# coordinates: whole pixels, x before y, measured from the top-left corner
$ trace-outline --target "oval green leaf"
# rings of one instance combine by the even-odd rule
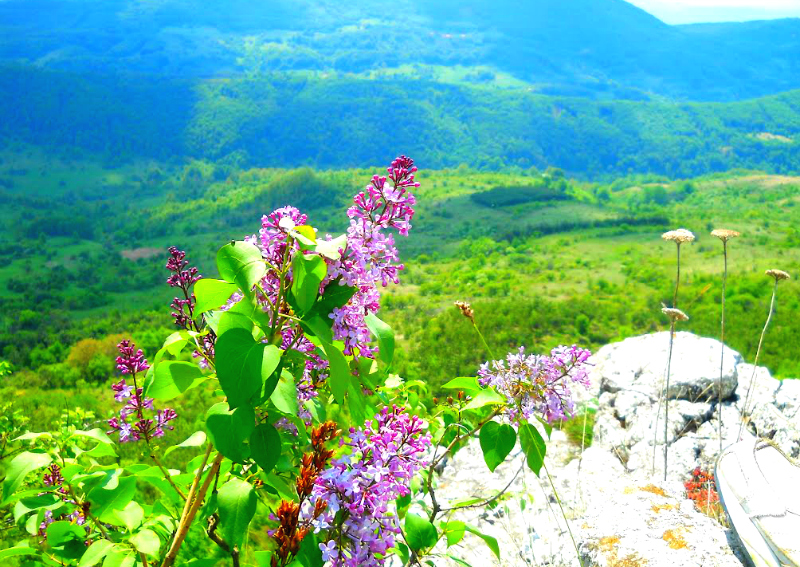
[[[491,420],[480,429],[479,440],[485,462],[492,473],[499,465],[503,463],[515,446],[517,436],[513,427],[507,424],[501,424]]]
[[[280,457],[282,445],[280,436],[277,431],[272,425],[264,423],[257,426],[251,435],[250,440],[251,456],[253,459],[265,473],[269,473],[274,467]]]
[[[249,292],[257,282],[263,278],[266,273],[267,268],[262,258],[261,251],[254,244],[238,241],[225,245],[218,251],[216,260],[218,270],[223,280],[234,284],[244,292]]]

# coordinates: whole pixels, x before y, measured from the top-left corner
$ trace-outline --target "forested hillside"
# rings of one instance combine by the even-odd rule
[[[0,70],[6,80],[0,83],[0,134],[7,144],[19,141],[35,144],[60,154],[99,153],[118,163],[144,157],[178,160],[193,157],[241,167],[266,166],[362,167],[377,162],[400,147],[422,157],[422,165],[438,168],[464,164],[485,169],[558,166],[580,177],[599,178],[647,171],[677,177],[745,167],[782,173],[800,171],[800,91],[734,103],[683,103],[664,101],[605,101],[538,95],[523,88],[497,89],[387,76],[373,79],[315,75],[277,74],[199,81],[175,79],[86,75],[16,66]]]
[[[254,3],[241,0],[226,2],[224,11],[198,0],[108,0],[100,3],[77,0],[39,0],[32,14],[27,0],[4,0],[0,5],[0,59],[80,72],[157,74],[203,77],[274,71],[319,71],[343,73],[401,70],[408,65],[474,68],[469,82],[482,83],[503,72],[537,91],[550,94],[641,99],[663,96],[685,100],[738,100],[800,88],[800,20],[705,26],[669,26],[622,0],[475,0],[467,3],[450,0],[360,0],[344,3],[328,0],[271,0]]]

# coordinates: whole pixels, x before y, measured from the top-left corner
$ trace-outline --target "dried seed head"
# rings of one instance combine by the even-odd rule
[[[474,311],[469,303],[462,301],[456,301],[455,305],[461,312],[463,316],[464,316],[474,323]]]
[[[693,233],[686,229],[681,228],[676,230],[670,231],[662,234],[662,239],[669,241],[674,241],[679,245],[685,242],[691,242],[695,240],[695,237]]]
[[[673,321],[688,321],[689,317],[682,311],[678,309],[664,307],[661,312],[666,315]]]
[[[733,230],[725,229],[716,229],[711,232],[711,235],[718,238],[723,242],[725,242],[741,235],[739,232]]]
[[[781,270],[774,269],[770,269],[765,272],[765,274],[772,277],[777,281],[790,279],[790,275],[786,272]]]

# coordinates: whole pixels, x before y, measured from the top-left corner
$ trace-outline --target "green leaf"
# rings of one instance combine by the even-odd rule
[[[465,406],[464,410],[478,409],[490,405],[506,404],[507,400],[504,396],[491,389],[484,389],[477,393],[469,403]]]
[[[296,254],[292,263],[293,279],[291,288],[291,292],[294,297],[298,307],[302,313],[307,313],[315,303],[317,296],[319,292],[319,288],[327,273],[327,266],[323,258],[317,255]]]
[[[274,553],[273,551],[255,551],[254,554],[258,567],[271,567],[271,560]]]
[[[227,403],[222,402],[216,404],[209,409],[206,415],[206,426],[212,442],[218,451],[233,462],[242,463],[249,457],[250,450],[248,446],[244,445],[244,441],[248,440],[255,427],[255,414],[253,408],[249,406],[241,406],[231,411]]]
[[[329,316],[334,309],[344,307],[356,292],[356,287],[341,285],[341,279],[337,278],[326,285],[323,295],[319,299],[309,314],[316,314],[321,316],[325,321],[331,321]]]
[[[519,433],[520,443],[523,451],[526,456],[529,468],[538,476],[543,465],[546,452],[546,445],[544,440],[533,425],[525,423],[519,427]]]
[[[300,324],[306,333],[320,339],[324,342],[329,343],[333,341],[332,322],[330,319],[325,319],[320,315],[312,312],[304,317]]]
[[[370,313],[364,317],[367,326],[373,335],[377,338],[379,345],[379,354],[380,358],[387,366],[391,366],[394,357],[395,341],[394,333],[391,327],[376,316]]]
[[[36,555],[38,554],[37,550],[29,547],[19,546],[9,548],[0,550],[0,559],[4,559],[12,557],[27,555]]]
[[[451,554],[447,554],[446,556],[456,563],[462,567],[471,567],[473,566],[469,563],[458,557]]]
[[[120,510],[124,510],[134,497],[136,489],[136,479],[133,477],[124,477],[119,479],[115,487],[110,489],[103,486],[98,486],[89,491],[87,496],[91,504],[91,510],[93,515],[102,521],[110,523],[115,522],[116,518],[113,511]]]
[[[235,328],[227,331],[218,337],[215,346],[216,371],[221,386],[227,397],[231,408],[235,408],[247,402],[262,390],[265,383],[275,370],[280,362],[282,351],[274,345],[269,345],[256,341],[250,332],[240,328]]]
[[[119,525],[120,523],[130,531],[132,531],[141,525],[144,517],[144,509],[135,501],[131,501],[123,510],[114,510],[113,513],[118,522],[111,522],[115,525]]]
[[[298,225],[286,231],[294,238],[295,238],[304,250],[309,250],[316,246],[316,232],[313,227],[306,225]]]
[[[18,523],[19,519],[31,512],[40,509],[53,510],[63,505],[62,499],[52,493],[47,493],[29,497],[23,498],[16,502],[13,512],[14,518],[14,522]]]
[[[331,240],[317,240],[315,251],[319,254],[334,261],[341,259],[341,250],[345,249],[347,244],[347,234],[343,234]]]
[[[218,503],[221,529],[224,539],[229,545],[241,547],[248,530],[249,525],[256,511],[257,496],[252,486],[248,483],[237,478],[233,478],[220,488],[218,495]]]
[[[146,395],[155,399],[165,401],[170,400],[201,384],[206,378],[199,367],[192,363],[181,361],[167,361],[161,363],[156,367],[153,378],[146,390]]]
[[[257,425],[250,437],[251,458],[260,466],[264,473],[268,473],[273,469],[281,454],[282,445],[280,436],[275,428],[269,424],[264,423]]]
[[[135,557],[129,548],[115,548],[108,553],[103,563],[103,567],[134,567],[136,561]]]
[[[224,246],[218,251],[216,260],[219,273],[224,280],[234,284],[244,292],[249,292],[257,282],[263,278],[267,270],[259,248],[252,244],[244,242],[233,242]]]
[[[325,563],[322,559],[322,554],[319,546],[319,542],[315,534],[311,531],[301,542],[300,549],[296,557],[302,567],[324,567]]]
[[[147,529],[142,529],[133,536],[130,539],[131,544],[140,552],[150,556],[157,556],[161,545],[161,542],[158,536],[153,530]]]
[[[476,377],[459,377],[449,381],[441,387],[447,389],[462,390],[469,395],[473,396],[483,390]]]
[[[3,503],[7,503],[9,499],[13,494],[22,484],[29,473],[49,465],[52,461],[51,457],[45,453],[23,452],[16,456],[9,465],[6,471],[6,476],[3,482]]]
[[[216,559],[193,559],[186,563],[184,567],[216,567],[220,560]],[[257,556],[257,554],[262,552],[255,552]],[[271,567],[270,565],[266,567]]]
[[[188,342],[194,333],[190,334],[187,330],[181,330],[173,333],[166,338],[162,346],[162,349],[174,356],[177,356]]]
[[[213,279],[201,279],[194,284],[194,291],[196,298],[196,303],[194,309],[194,314],[201,314],[211,310],[217,309],[226,303],[231,296],[240,289],[236,284],[225,281]]]
[[[297,390],[294,379],[291,373],[284,369],[281,374],[276,387],[271,396],[271,400],[277,409],[283,413],[297,416],[298,410]]]
[[[429,548],[434,546],[438,539],[438,533],[435,526],[425,518],[413,513],[407,513],[405,520],[405,529],[406,541],[413,550],[418,551],[425,548]]]
[[[99,444],[82,454],[95,458],[106,457],[116,457],[118,456],[113,446],[102,443],[97,443]]]
[[[465,528],[469,532],[481,538],[494,554],[500,560],[500,552],[498,542],[494,537],[485,534],[481,532],[473,526],[466,524]]]
[[[338,404],[342,405],[349,385],[351,381],[352,375],[347,361],[341,351],[335,346],[331,344],[323,342],[322,347],[329,362],[329,374],[328,383],[335,400]]]
[[[84,528],[68,521],[56,521],[47,526],[46,531],[47,544],[52,547],[60,547],[75,541],[83,542],[87,536]]]
[[[221,313],[217,321],[217,328],[214,332],[219,336],[231,329],[240,328],[245,330],[252,335],[254,324],[251,318],[244,314],[234,311],[226,311]]]
[[[102,443],[109,445],[114,445],[114,441],[100,428],[95,428],[88,431],[77,430],[72,433],[73,436],[84,437],[96,440]]]
[[[445,533],[447,542],[447,548],[458,544],[462,540],[466,530],[466,523],[459,521],[450,521],[441,527]]]
[[[347,397],[348,405],[353,423],[361,424],[365,422],[367,415],[366,401],[360,385],[360,384],[352,380],[348,386],[348,391],[349,395]]]
[[[171,446],[166,449],[164,453],[165,458],[171,453],[175,450],[179,448],[198,447],[203,445],[206,441],[206,434],[202,431],[197,431],[184,441],[176,445]]]
[[[106,539],[98,539],[92,543],[81,558],[78,567],[92,567],[101,561],[111,550],[115,545]]]
[[[494,421],[490,421],[481,428],[479,436],[480,445],[483,453],[484,459],[490,471],[493,472],[499,465],[503,463],[515,446],[517,437],[516,432],[513,427],[507,424],[501,424]]]

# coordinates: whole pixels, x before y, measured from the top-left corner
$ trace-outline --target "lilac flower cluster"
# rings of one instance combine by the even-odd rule
[[[155,410],[152,398],[143,397],[143,389],[139,387],[136,378],[137,373],[149,370],[149,365],[141,349],[137,350],[134,344],[126,339],[118,344],[119,355],[116,360],[117,367],[123,375],[131,376],[134,385],[129,385],[124,377],[112,385],[115,401],[125,404],[117,416],[107,420],[111,429],[108,433],[118,432],[120,442],[137,441],[144,438],[148,443],[151,439],[163,436],[165,429],[175,429],[169,423],[177,417],[176,412],[168,407],[162,410]],[[145,416],[146,411],[155,412],[151,419]],[[133,415],[132,421],[127,420]]]
[[[571,388],[574,383],[589,388],[588,366],[587,361],[591,354],[588,350],[573,346],[567,347],[562,346],[552,349],[550,356],[538,355],[526,355],[522,346],[517,353],[510,353],[505,360],[484,363],[478,371],[479,383],[483,386],[491,386],[506,397],[508,402],[508,418],[513,422],[530,419],[537,414],[549,423],[565,420],[574,415],[574,405]]]
[[[43,520],[39,526],[39,535],[44,536],[49,525],[57,520],[63,520],[72,522],[80,526],[84,526],[86,522],[86,514],[82,506],[78,506],[74,500],[66,497],[68,493],[67,489],[63,485],[64,480],[59,464],[53,463],[48,468],[44,474],[42,480],[45,486],[50,486],[56,488],[55,494],[59,496],[66,504],[76,505],[75,509],[69,514],[63,514],[56,518],[51,510],[44,511]],[[85,527],[87,535],[90,533],[89,526]]]
[[[370,334],[364,319],[366,314],[378,312],[380,296],[377,287],[379,281],[384,288],[390,282],[399,283],[398,272],[405,267],[400,263],[393,235],[384,231],[394,228],[403,236],[407,236],[414,213],[415,197],[408,189],[421,186],[413,179],[417,170],[412,159],[401,155],[387,168],[388,176],[375,176],[365,190],[354,197],[354,205],[348,209],[350,225],[347,231],[347,244],[341,258],[330,266],[327,282],[339,279],[341,285],[348,285],[356,288],[356,292],[349,303],[331,313],[335,338],[345,342],[345,354],[355,354],[357,350],[360,356],[373,357],[376,350],[369,346]]]
[[[385,554],[395,545],[395,538],[400,532],[398,520],[390,506],[395,499],[409,494],[411,481],[415,473],[426,465],[422,457],[431,444],[430,434],[423,434],[423,422],[416,416],[410,416],[401,409],[394,406],[383,408],[374,423],[367,421],[363,429],[350,428],[350,441],[342,440],[341,444],[350,447],[352,452],[336,460],[316,479],[311,496],[304,505],[303,514],[313,524],[316,531],[326,530],[328,540],[320,545],[324,561],[329,561],[331,567],[382,566]],[[313,516],[323,508],[323,513]]]
[[[193,328],[193,307],[196,299],[190,289],[193,284],[201,278],[196,267],[187,268],[189,263],[185,258],[187,254],[173,246],[168,249],[170,256],[165,267],[172,273],[166,281],[171,287],[180,289],[183,293],[183,298],[175,297],[171,305],[173,318],[177,326],[189,330]]]

